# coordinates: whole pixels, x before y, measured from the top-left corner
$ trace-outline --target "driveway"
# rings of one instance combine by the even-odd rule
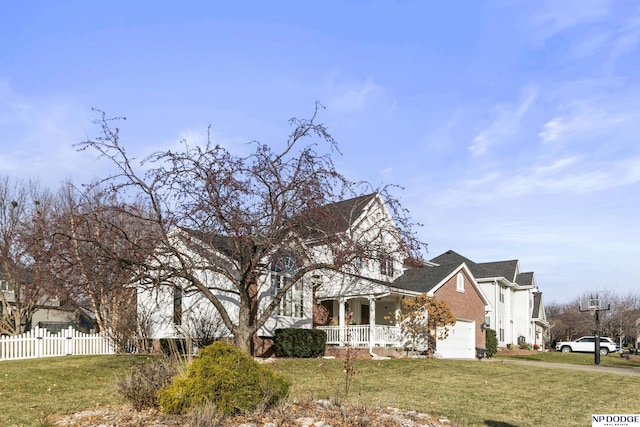
[[[640,376],[640,368],[634,367],[627,368],[613,367],[609,367],[598,365],[580,365],[559,363],[543,362],[526,360],[504,359],[484,359],[493,363],[509,363],[523,365],[544,367],[547,368],[555,368],[579,370],[583,371],[594,372],[610,373],[624,375],[633,375]]]

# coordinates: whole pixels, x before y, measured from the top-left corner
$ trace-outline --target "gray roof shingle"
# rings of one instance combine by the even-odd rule
[[[518,264],[518,260],[514,260],[482,263],[476,263],[452,250],[449,250],[444,253],[432,259],[431,262],[438,264],[466,263],[472,273],[477,279],[499,277],[503,277],[512,282],[516,281],[516,276]]]
[[[463,263],[452,263],[452,264],[433,266],[428,266],[406,270],[403,275],[398,278],[393,282],[393,286],[402,289],[418,292],[427,293],[440,283],[450,274],[458,268]]]

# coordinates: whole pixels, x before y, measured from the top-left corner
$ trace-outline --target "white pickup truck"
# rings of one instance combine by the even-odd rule
[[[595,336],[584,336],[574,341],[560,342],[556,343],[556,350],[566,353],[571,352],[588,352],[592,353],[595,352]],[[617,350],[616,344],[609,337],[600,337],[600,355],[605,356],[610,352],[616,352]]]

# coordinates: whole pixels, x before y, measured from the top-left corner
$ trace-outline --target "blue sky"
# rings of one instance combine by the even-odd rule
[[[473,1],[407,2],[345,1],[132,2],[126,1],[4,2],[0,19],[0,174],[20,178],[35,178],[54,189],[65,179],[86,182],[104,173],[107,166],[88,152],[76,153],[71,145],[98,133],[91,124],[93,107],[129,119],[122,126],[123,143],[134,156],[173,146],[183,137],[192,143],[204,141],[210,123],[214,141],[240,153],[252,139],[276,146],[283,143],[290,130],[287,119],[309,117],[317,100],[327,107],[320,116],[344,153],[335,162],[351,179],[404,186],[398,194],[414,219],[424,224],[418,233],[429,245],[429,259],[451,248],[476,262],[519,259],[522,271],[534,271],[546,301],[567,302],[585,291],[606,290],[623,294],[639,292],[640,224],[640,6],[634,1]]]

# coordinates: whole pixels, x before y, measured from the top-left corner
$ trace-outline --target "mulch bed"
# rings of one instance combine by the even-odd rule
[[[382,427],[438,427],[453,426],[447,418],[438,418],[412,411],[402,411],[392,408],[370,408],[354,405],[334,405],[327,401],[288,401],[270,410],[245,416],[226,417],[210,416],[205,420],[202,414],[198,415],[193,414],[181,416],[163,414],[154,409],[136,412],[129,405],[111,406],[89,410],[66,416],[49,416],[47,421],[56,426],[65,427],[176,427],[181,426],[276,427],[353,427],[357,426]]]

